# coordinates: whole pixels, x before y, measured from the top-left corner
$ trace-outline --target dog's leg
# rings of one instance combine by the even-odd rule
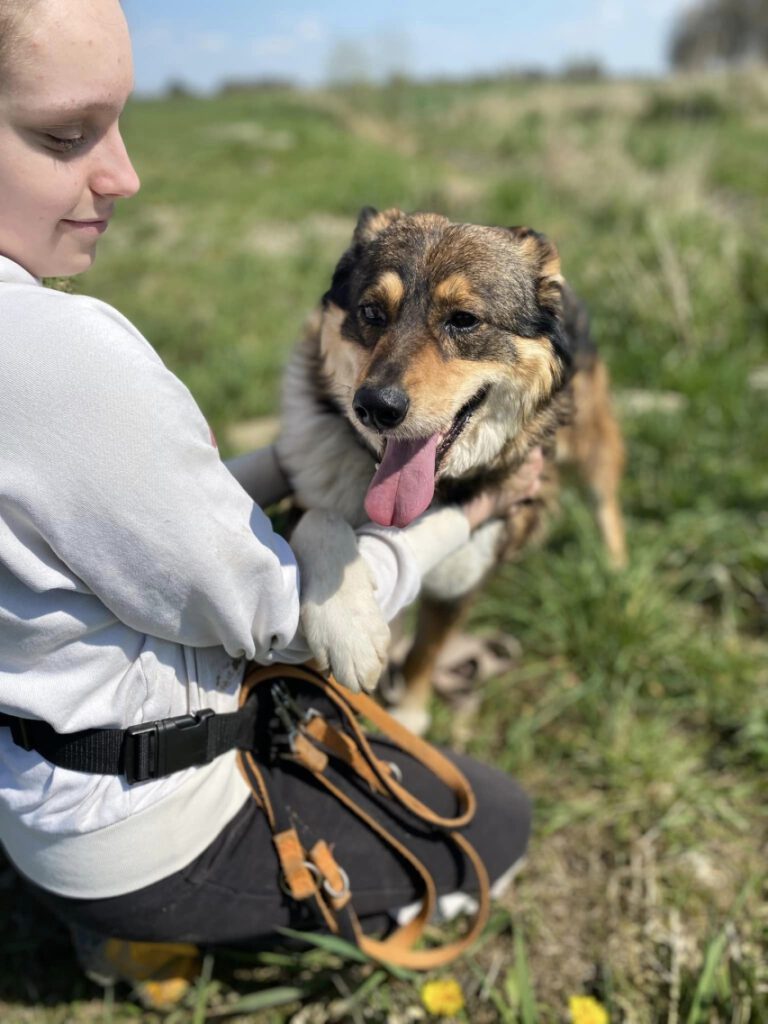
[[[428,573],[424,578],[415,639],[406,660],[402,673],[405,695],[392,714],[418,735],[424,733],[429,725],[429,702],[432,690],[432,678],[438,656],[451,631],[459,625],[487,574],[497,562],[507,535],[507,525],[498,519],[481,525],[465,544]]]
[[[595,498],[597,520],[612,564],[617,568],[625,567],[627,560],[625,530],[618,494],[625,461],[625,450],[619,426],[610,401],[608,375],[604,364],[598,361],[592,370],[579,373],[574,380],[574,422],[567,432],[567,444],[570,455]]]
[[[338,681],[353,692],[373,690],[387,662],[390,632],[376,601],[370,570],[358,551],[356,536],[351,525],[334,513],[319,508],[306,512],[291,535],[290,542],[301,572],[301,623],[307,645],[321,671],[330,670]]]
[[[451,631],[458,627],[468,610],[473,595],[469,594],[446,601],[441,601],[428,596],[423,597],[419,606],[415,638],[402,670],[405,692],[402,701],[392,712],[397,719],[418,735],[422,735],[430,725],[429,704],[432,692],[432,679],[438,656]]]

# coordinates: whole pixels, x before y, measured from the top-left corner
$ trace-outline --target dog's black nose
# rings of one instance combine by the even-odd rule
[[[404,419],[409,407],[409,398],[405,392],[395,387],[387,387],[379,389],[370,387],[360,387],[353,398],[353,410],[362,424],[380,430],[390,429],[399,425]]]

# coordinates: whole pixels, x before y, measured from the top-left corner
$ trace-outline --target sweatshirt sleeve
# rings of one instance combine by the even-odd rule
[[[222,645],[230,655],[265,662],[306,660],[310,655],[299,629],[299,573],[292,550],[245,490],[280,497],[285,483],[269,450],[228,467],[220,458],[208,425],[190,393],[127,320],[102,302],[39,290],[33,303],[25,304],[25,324],[6,324],[6,338],[24,338],[24,344],[7,344],[2,356],[5,391],[0,420],[6,447],[0,467],[0,500],[47,570],[34,578],[95,594],[116,618],[137,631],[193,647]],[[457,508],[430,511],[404,530],[366,525],[357,531],[360,552],[371,570],[378,602],[387,620],[418,596],[422,575],[468,539],[468,521]]]
[[[25,340],[3,356],[5,393],[0,421],[6,441],[0,492],[27,533],[32,529],[69,572],[61,575],[76,590],[80,580],[117,618],[138,631],[192,646],[223,645],[230,655],[269,660],[268,651],[286,646],[297,633],[299,614],[297,565],[289,547],[221,461],[206,421],[188,390],[165,366],[147,342],[119,314],[96,301],[45,293],[41,288],[37,301],[28,304],[26,329],[5,335]]]
[[[463,512],[455,505],[429,510],[405,528],[381,527],[369,522],[357,530],[359,551],[371,569],[374,580],[377,601],[387,621],[391,621],[399,611],[415,600],[420,590],[423,576],[465,543],[470,537],[469,523]]]

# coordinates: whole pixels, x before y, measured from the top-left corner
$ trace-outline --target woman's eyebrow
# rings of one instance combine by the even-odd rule
[[[34,110],[34,115],[37,120],[51,125],[64,123],[91,114],[109,113],[120,114],[123,108],[123,104],[109,101],[93,101],[83,103],[59,104],[54,107]]]

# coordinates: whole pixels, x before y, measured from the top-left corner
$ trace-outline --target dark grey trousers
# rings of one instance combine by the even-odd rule
[[[277,926],[320,931],[320,923],[308,907],[294,902],[281,891],[277,861],[267,821],[255,801],[249,800],[211,845],[189,865],[169,877],[132,893],[104,899],[66,899],[32,886],[39,898],[67,924],[80,926],[105,936],[146,941],[187,941],[205,945],[264,945],[274,941]],[[367,931],[379,928],[390,910],[420,898],[418,883],[407,866],[371,830],[299,768],[287,763],[280,769],[279,792],[307,849],[320,837],[331,844],[337,861],[349,875],[354,905]],[[463,833],[478,851],[493,883],[524,854],[530,832],[531,804],[521,789],[504,773],[464,756],[447,754],[467,776],[477,797],[477,812]],[[438,830],[415,824],[409,816],[389,810],[388,801],[374,795],[365,785],[349,779],[347,787],[355,787],[355,799],[409,847],[429,868],[441,894],[461,889],[472,892],[474,879],[470,868]],[[372,742],[377,755],[400,766],[404,784],[424,802],[443,815],[456,814],[453,796],[424,768],[404,752],[382,740]],[[152,840],[160,846],[164,839],[160,833]]]

